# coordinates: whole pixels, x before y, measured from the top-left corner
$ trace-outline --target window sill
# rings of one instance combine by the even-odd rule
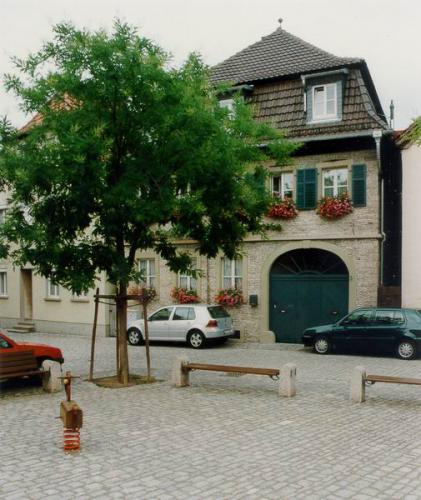
[[[71,302],[84,303],[89,303],[90,301],[90,299],[88,298],[73,298],[72,297]]]
[[[335,124],[342,121],[342,119],[340,118],[336,118],[332,117],[332,118],[321,119],[317,120],[312,120],[307,122],[307,125],[326,125]]]
[[[47,297],[43,300],[47,301],[56,302],[60,302],[61,300],[61,298],[59,297]]]
[[[10,297],[7,295],[0,295],[0,300],[3,299],[7,299]]]

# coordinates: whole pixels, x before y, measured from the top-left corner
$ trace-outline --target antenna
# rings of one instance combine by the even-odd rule
[[[389,125],[392,130],[394,127],[394,110],[395,108],[393,100],[391,100],[390,105],[390,106]]]

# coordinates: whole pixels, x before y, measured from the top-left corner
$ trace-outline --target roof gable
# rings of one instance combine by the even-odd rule
[[[216,83],[226,81],[236,84],[281,77],[308,72],[339,67],[364,62],[359,58],[344,58],[335,56],[291,34],[280,27],[277,30],[222,62],[212,68],[212,81]]]

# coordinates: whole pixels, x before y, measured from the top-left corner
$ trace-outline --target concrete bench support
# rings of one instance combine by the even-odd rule
[[[184,358],[177,358],[174,362],[172,374],[172,383],[177,387],[184,387],[190,385],[190,370],[183,370],[183,365],[188,363],[188,359]]]
[[[351,382],[351,386],[350,399],[355,402],[360,403],[365,402],[365,389],[366,371],[365,367],[361,366],[357,366],[354,370],[352,375]]]
[[[288,363],[282,367],[280,371],[279,390],[279,395],[286,397],[292,397],[296,395],[296,365],[292,363]]]
[[[42,368],[45,370],[42,381],[44,391],[51,393],[57,392],[61,391],[63,386],[62,381],[59,377],[61,377],[61,365],[57,362],[49,360],[43,361]]]

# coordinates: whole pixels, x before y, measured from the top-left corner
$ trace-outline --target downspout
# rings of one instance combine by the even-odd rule
[[[376,154],[378,173],[378,180],[379,202],[378,211],[379,209],[379,230],[381,237],[379,246],[380,260],[380,264],[378,278],[379,286],[383,285],[384,273],[384,244],[386,239],[386,235],[384,231],[384,181],[382,168],[381,161],[381,139],[383,134],[383,130],[374,130],[373,133],[373,137],[375,141],[376,147]]]

